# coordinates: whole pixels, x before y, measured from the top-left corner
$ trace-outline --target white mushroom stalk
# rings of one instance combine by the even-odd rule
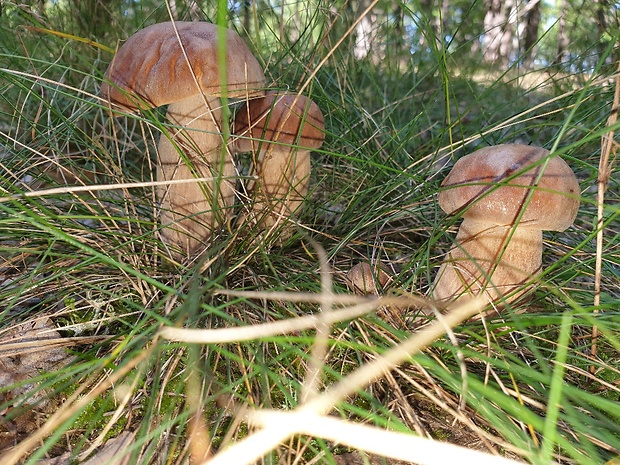
[[[443,184],[438,199],[440,207],[448,214],[460,212],[463,220],[458,232],[455,246],[450,250],[438,271],[432,291],[433,299],[446,304],[455,301],[463,301],[482,294],[491,302],[513,302],[531,289],[542,268],[542,230],[563,231],[573,223],[579,207],[579,187],[576,177],[565,161],[541,148],[516,144],[508,144],[484,148],[458,160]]]
[[[283,241],[292,234],[291,221],[299,211],[308,193],[311,169],[311,151],[320,148],[325,138],[323,115],[316,104],[302,95],[273,92],[268,92],[264,97],[252,100],[243,105],[237,112],[234,125],[234,133],[237,137],[234,146],[236,152],[253,152],[253,159],[258,180],[247,185],[253,202],[249,218],[263,230],[277,232],[278,240]]]
[[[165,185],[158,188],[158,197],[160,201],[160,220],[162,225],[169,225],[161,232],[167,243],[178,245],[181,249],[180,256],[189,256],[208,240],[212,232],[229,217],[234,198],[235,190],[234,181],[235,169],[232,157],[222,149],[222,138],[218,124],[221,120],[221,103],[219,98],[208,98],[206,104],[201,94],[169,105],[166,118],[171,124],[183,129],[169,128],[168,133],[161,136],[158,146],[159,162],[157,166],[157,179],[169,181],[196,178],[212,178],[211,183],[198,182],[181,185]]]
[[[107,70],[101,93],[111,103],[132,111],[169,104],[167,118],[171,126],[160,139],[158,151],[157,181],[166,181],[196,178],[213,178],[211,182],[172,184],[157,189],[160,206],[161,236],[164,243],[170,246],[172,258],[178,260],[191,258],[208,244],[214,230],[229,217],[234,198],[235,170],[232,157],[225,149],[221,135],[222,117],[220,96],[247,98],[264,94],[265,78],[261,67],[241,38],[233,31],[225,30],[226,44],[220,44],[221,27],[205,22],[167,22],[150,26],[131,36],[119,50]],[[219,63],[222,49],[225,53],[227,82],[221,82]]]

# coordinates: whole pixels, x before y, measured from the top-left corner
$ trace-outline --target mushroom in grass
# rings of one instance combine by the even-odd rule
[[[178,259],[192,255],[208,240],[215,228],[229,217],[235,191],[235,168],[233,160],[223,143],[222,122],[221,97],[248,98],[264,95],[265,77],[262,69],[245,42],[234,32],[206,22],[166,22],[150,26],[132,35],[119,50],[107,69],[101,93],[110,102],[130,111],[168,105],[166,117],[170,125],[169,132],[161,136],[158,146],[157,181],[172,181],[196,178],[210,178],[214,181],[169,184],[158,187],[157,193],[161,208],[160,219],[162,226],[161,234],[164,242],[173,247],[173,256]],[[227,64],[225,71],[217,65],[223,62]]]
[[[359,262],[350,269],[346,275],[346,284],[352,292],[362,295],[380,295],[385,287],[392,281],[392,277],[387,273],[379,263],[374,266],[367,262]]]
[[[432,293],[434,299],[445,304],[455,301],[463,301],[480,294],[486,295],[490,301],[513,302],[529,290],[542,267],[542,230],[563,231],[573,223],[579,207],[579,186],[575,175],[565,161],[541,148],[517,144],[506,144],[481,149],[458,160],[442,185],[438,198],[440,207],[448,214],[460,213],[463,220],[456,237],[456,243],[439,269]]]
[[[308,98],[298,94],[273,92],[267,92],[264,97],[248,101],[238,109],[234,123],[235,145],[235,152],[252,152],[257,179],[247,186],[253,202],[250,219],[262,229],[270,231],[278,231],[278,240],[283,241],[292,233],[292,229],[282,228],[299,209],[308,192],[311,167],[310,152],[321,147],[325,137],[323,116],[318,106]]]

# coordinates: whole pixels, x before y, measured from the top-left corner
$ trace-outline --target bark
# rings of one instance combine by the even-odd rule
[[[609,1],[607,0],[595,0],[596,8],[596,12],[598,39],[597,48],[599,57],[603,56],[607,47],[607,43],[600,39],[606,36],[610,30],[610,26],[607,20],[607,13],[610,8]]]
[[[564,60],[569,41],[566,29],[567,23],[566,16],[567,14],[568,0],[558,0],[558,12],[559,16],[558,21],[557,50],[556,56],[553,61],[552,65],[559,67]]]
[[[404,39],[405,34],[404,21],[404,17],[402,7],[398,4],[394,9],[392,13],[394,20],[394,27],[396,32],[399,39]]]
[[[524,67],[531,68],[533,63],[536,50],[536,45],[538,41],[538,34],[541,15],[540,4],[541,4],[540,0],[530,0],[526,8],[525,17],[523,48]]]
[[[503,24],[502,34],[500,36],[500,48],[499,53],[500,57],[500,61],[505,68],[506,68],[512,56],[518,52],[518,43],[514,41],[515,37],[515,33],[514,29],[515,23],[515,0],[504,0],[503,9],[504,9],[505,21]]]
[[[597,24],[598,32],[600,37],[604,35],[607,30],[606,10],[607,10],[609,6],[607,0],[597,0],[595,2],[597,6],[596,8]]]
[[[493,64],[499,64],[506,67],[510,61],[516,57],[517,53],[517,43],[515,39],[515,25],[516,19],[515,0],[486,0],[485,3],[487,9],[484,20],[484,33],[482,43],[483,57],[486,62]]]
[[[251,0],[243,0],[242,5],[242,16],[243,26],[245,34],[249,35],[250,33],[252,10],[251,8],[252,2]]]
[[[376,22],[377,16],[372,12],[370,12],[362,18],[355,27],[355,40],[353,52],[355,58],[362,59],[372,54],[372,52],[376,37]],[[371,3],[367,0],[363,0],[358,3],[356,14],[357,17],[362,14]]]
[[[389,29],[394,31],[394,37],[390,39],[390,43],[394,45],[388,47],[388,51],[392,52],[395,51],[399,56],[401,60],[404,56],[407,61],[410,55],[410,36],[406,30],[404,19],[404,13],[402,7],[399,5],[392,10],[393,22],[393,26],[389,26]]]

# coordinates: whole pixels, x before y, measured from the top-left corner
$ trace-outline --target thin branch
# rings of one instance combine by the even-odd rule
[[[169,340],[188,343],[215,344],[246,341],[286,334],[309,329],[315,329],[325,324],[329,325],[361,316],[383,306],[397,302],[401,305],[406,303],[410,305],[412,302],[406,298],[374,298],[356,298],[360,302],[356,305],[342,309],[336,309],[325,313],[308,315],[263,324],[214,329],[194,329],[171,327],[163,327],[159,334],[164,338]]]
[[[610,160],[612,151],[615,157],[617,146],[614,141],[614,130],[610,129],[607,133],[602,136],[601,145],[601,155],[599,163],[597,182],[597,201],[596,248],[594,286],[594,314],[599,313],[601,287],[604,229],[603,231],[605,198],[605,192],[611,176],[612,166],[614,159]],[[618,73],[615,79],[615,89],[613,103],[607,123],[607,127],[613,127],[616,123],[620,106],[620,62],[618,68]],[[597,326],[593,325],[592,332],[591,354],[593,358],[597,357],[599,332]],[[590,371],[593,375],[596,370],[596,365],[590,365]]]
[[[322,415],[326,414],[340,402],[368,384],[377,380],[387,372],[405,361],[444,334],[447,328],[452,328],[481,310],[487,302],[481,298],[476,298],[456,308],[439,320],[416,333],[411,337],[370,362],[360,367],[327,390],[311,399],[297,408],[295,412],[306,414]],[[294,435],[304,431],[303,425],[292,422],[281,423],[275,421],[263,429],[255,432],[231,447],[224,450],[211,459],[203,463],[209,465],[248,464],[253,463],[287,439]]]
[[[517,465],[521,463],[510,459],[476,450],[448,443],[404,433],[390,431],[373,426],[356,423],[332,417],[321,416],[308,412],[287,412],[262,410],[254,412],[250,415],[252,423],[258,424],[268,427],[274,424],[293,424],[298,425],[298,433],[329,440],[358,450],[362,450],[374,454],[423,465],[435,465],[449,463],[474,463],[478,465]]]

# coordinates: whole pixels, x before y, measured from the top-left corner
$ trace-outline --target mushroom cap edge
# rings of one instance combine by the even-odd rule
[[[439,205],[447,214],[452,214],[462,209],[464,218],[498,224],[514,224],[532,189],[534,190],[520,220],[519,226],[548,230],[564,231],[573,223],[579,207],[579,185],[573,171],[563,159],[557,156],[551,156],[538,183],[536,181],[544,166],[543,159],[549,155],[549,151],[543,148],[519,144],[503,144],[483,148],[458,160],[442,184],[443,189],[438,196]],[[507,179],[531,165],[533,166],[512,179]]]
[[[202,93],[208,96],[220,96],[225,93],[230,97],[244,97],[264,94],[265,78],[262,68],[242,38],[234,31],[226,29],[227,86],[220,85],[220,72],[218,64],[218,42],[222,27],[206,22],[190,22],[176,21],[159,23],[146,27],[133,35],[122,45],[106,70],[100,93],[107,100],[130,110],[140,107],[156,107],[172,103]]]

